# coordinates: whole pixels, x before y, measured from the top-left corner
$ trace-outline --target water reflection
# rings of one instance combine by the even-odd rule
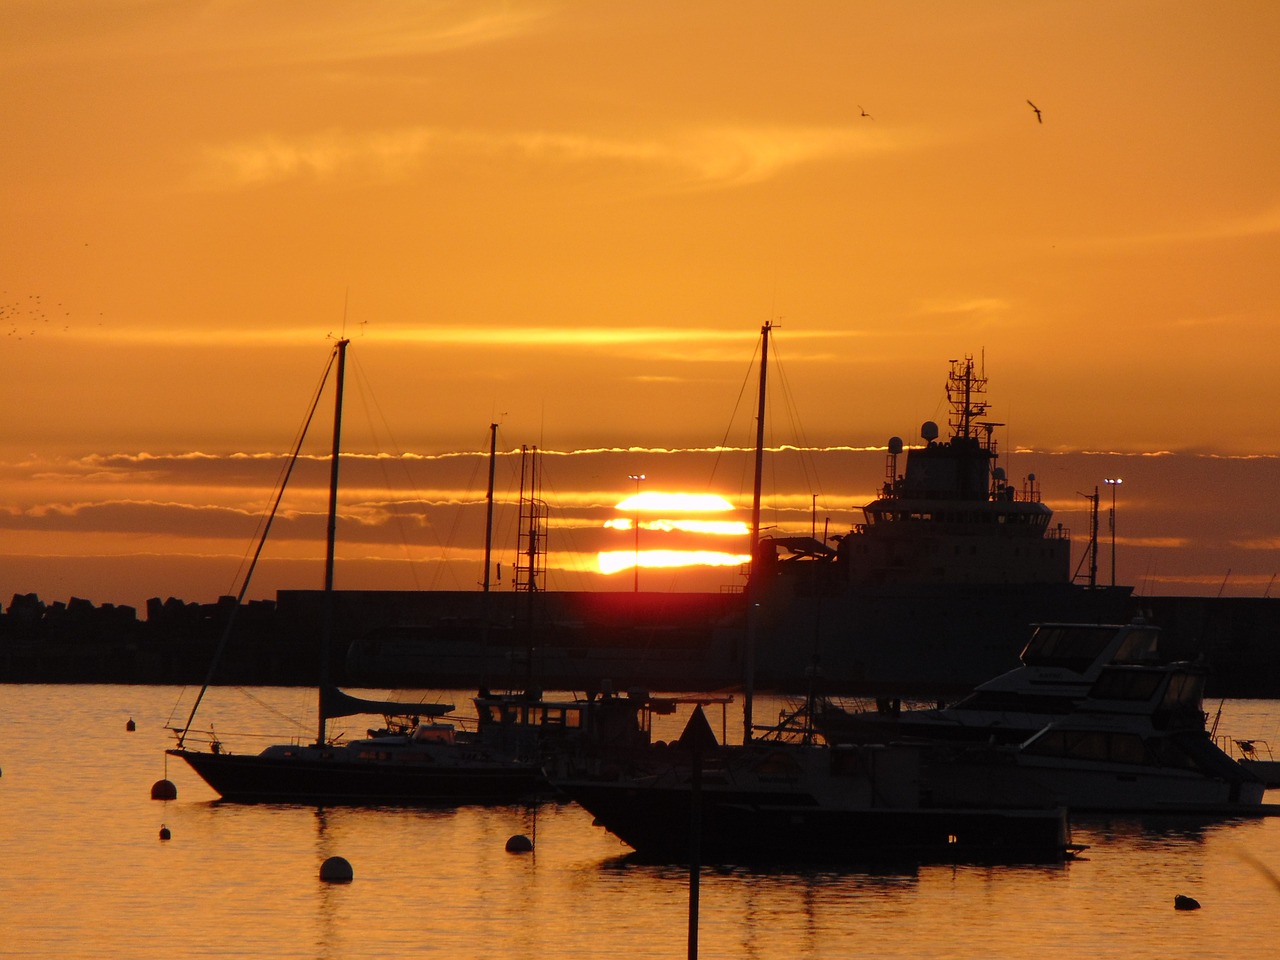
[[[149,786],[162,775],[169,688],[0,687],[0,844],[7,868],[0,873],[5,940],[0,953],[91,960],[107,955],[159,960],[181,955],[362,960],[392,956],[571,955],[625,954],[631,960],[685,955],[688,873],[678,865],[639,865],[580,809],[566,803],[527,808],[386,809],[222,804],[185,766],[169,771],[178,787],[177,801],[150,801]],[[707,867],[701,877],[700,956],[799,960],[875,954],[878,960],[907,960],[924,956],[978,958],[1117,958],[1270,956],[1274,935],[1264,919],[1274,914],[1280,893],[1280,819],[1076,818],[1076,838],[1090,845],[1085,859],[1064,865],[1024,867],[933,866],[899,869]],[[60,750],[32,732],[32,719],[50,717],[103,718],[93,750]],[[346,886],[319,882],[320,863],[333,854],[351,861],[356,880]],[[505,841],[516,832],[536,838],[533,855],[508,855]],[[1280,721],[1280,702],[1249,703],[1250,716]],[[1204,909],[1175,916],[1171,900],[1180,893],[1199,900]],[[121,702],[138,722],[137,732],[125,732]],[[156,839],[161,821],[174,832],[169,843]]]

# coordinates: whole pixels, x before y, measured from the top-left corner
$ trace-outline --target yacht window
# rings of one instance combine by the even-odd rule
[[[1133,664],[1140,663],[1161,662],[1158,651],[1158,644],[1159,632],[1151,629],[1131,629],[1122,642],[1114,657],[1112,662]]]
[[[1108,669],[1102,671],[1089,696],[1099,699],[1129,701],[1140,701],[1149,700],[1157,691],[1165,675],[1160,673],[1142,672],[1122,668],[1118,669]]]
[[[1173,675],[1165,695],[1165,706],[1172,709],[1182,709],[1200,712],[1202,705],[1204,678],[1202,674],[1188,674]]]
[[[1114,762],[1138,765],[1150,763],[1145,746],[1140,736],[1127,734],[1113,734],[1110,738],[1110,759]]]
[[[1027,755],[1064,758],[1090,761],[1135,764],[1151,764],[1153,759],[1149,754],[1145,743],[1136,734],[1112,733],[1097,731],[1049,730],[1028,742],[1023,749]]]
[[[1022,662],[1027,665],[1064,667],[1081,673],[1097,659],[1116,634],[1113,629],[1075,626],[1045,626],[1037,627],[1021,656]]]

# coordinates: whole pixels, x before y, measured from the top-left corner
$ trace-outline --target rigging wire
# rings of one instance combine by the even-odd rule
[[[238,611],[241,607],[287,485],[301,452],[301,448],[322,396],[324,384],[328,379],[339,352],[335,346],[313,396],[311,406],[295,439],[295,444],[269,512],[261,527],[261,534],[236,598],[236,603],[231,609],[203,683],[177,740],[178,748],[182,747],[199,706],[212,682],[222,656],[229,641]]]

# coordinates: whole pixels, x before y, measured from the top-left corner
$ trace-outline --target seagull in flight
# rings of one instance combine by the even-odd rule
[[[859,104],[860,116],[874,120],[875,118],[871,115]]]
[[[1031,108],[1034,112],[1036,116],[1038,123],[1042,123],[1041,111],[1033,102],[1029,100],[1026,101]]]

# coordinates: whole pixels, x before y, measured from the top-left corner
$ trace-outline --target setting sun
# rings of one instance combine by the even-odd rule
[[[596,556],[600,573],[611,574],[636,567],[667,568],[694,567],[720,567],[740,565],[750,560],[747,552],[729,552],[707,549],[701,539],[707,537],[732,537],[745,538],[750,530],[744,521],[703,519],[689,514],[725,513],[734,510],[733,504],[720,495],[676,492],[644,491],[625,498],[614,509],[634,515],[605,520],[604,529],[632,533],[634,538],[630,549],[602,550]],[[642,519],[638,516],[642,512],[652,516]]]

